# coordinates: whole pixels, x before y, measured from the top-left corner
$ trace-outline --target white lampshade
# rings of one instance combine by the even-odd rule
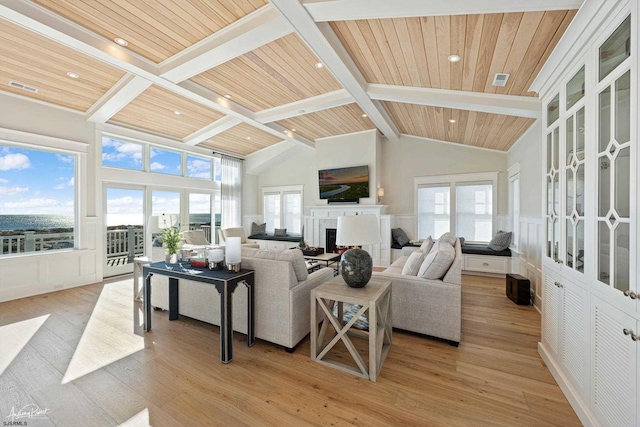
[[[151,234],[158,234],[163,232],[163,230],[160,226],[160,217],[156,215],[157,216],[149,216],[148,223],[148,227]]]
[[[225,240],[225,244],[226,258],[225,260],[227,264],[239,264],[241,261],[241,237],[227,237]]]
[[[355,215],[351,216],[342,216],[337,218],[337,228],[336,245],[345,246],[358,246],[372,244],[376,244],[381,242],[378,217],[375,215]]]
[[[221,248],[216,248],[208,250],[208,257],[209,262],[222,262],[224,259],[224,250]]]
[[[379,197],[383,197],[384,195],[384,188],[381,187],[377,189],[377,196]]]

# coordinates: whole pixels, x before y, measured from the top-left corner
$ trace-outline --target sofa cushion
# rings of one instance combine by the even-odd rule
[[[440,279],[445,276],[445,275],[451,266],[455,258],[455,251],[454,247],[445,241],[440,240],[435,243],[431,251],[425,258],[418,272],[418,276],[428,279]]]
[[[424,240],[419,249],[420,250],[425,254],[428,254],[431,250],[433,246],[434,242],[431,236],[428,237],[428,238]]]
[[[251,235],[265,235],[266,233],[266,223],[258,224],[254,222],[252,222],[251,229]]]
[[[192,245],[208,245],[210,244],[205,237],[204,230],[199,230],[185,231],[182,233],[186,243]]]
[[[416,276],[423,262],[426,255],[424,251],[419,250],[412,252],[404,265],[402,272],[403,275],[409,275]]]
[[[402,247],[408,244],[410,240],[404,231],[400,228],[391,229],[392,239],[396,242]]]
[[[454,246],[456,241],[456,238],[453,233],[449,232],[447,232],[440,236],[441,237],[437,240],[439,241],[443,241],[448,243],[452,246]]]
[[[495,251],[500,251],[504,250],[508,248],[511,242],[512,236],[512,232],[507,232],[499,231],[493,238],[487,247]]]
[[[281,261],[285,261],[291,264],[298,282],[307,280],[309,274],[302,253],[299,249],[275,250],[271,250],[247,248],[242,248],[242,257],[246,257],[264,259]]]
[[[284,237],[282,236],[287,236],[287,228],[281,229],[276,228],[274,231],[274,236],[279,236]]]
[[[233,228],[228,228],[223,230],[223,234],[225,238],[225,239],[229,237],[241,237],[241,243],[245,243],[246,241],[246,236],[242,227],[231,227]]]

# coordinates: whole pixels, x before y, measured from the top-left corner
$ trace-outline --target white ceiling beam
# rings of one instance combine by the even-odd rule
[[[74,23],[32,3],[22,0],[0,0],[0,17],[15,24],[28,29],[52,40],[105,63],[123,70],[197,103],[213,109],[226,115],[230,115],[239,119],[244,122],[282,138],[306,146],[314,146],[313,142],[299,136],[287,134],[276,130],[277,128],[257,122],[252,111],[226,99],[222,96],[189,81],[176,84],[158,75],[158,69],[157,65],[85,29]]]
[[[344,89],[334,91],[298,101],[264,110],[255,113],[255,119],[262,123],[266,123],[273,122],[320,111],[349,104],[355,102],[354,98]]]
[[[276,7],[320,60],[354,99],[385,136],[391,140],[396,140],[399,136],[399,131],[381,104],[370,99],[366,92],[366,81],[329,24],[325,23],[315,23],[303,5],[297,0],[271,0],[272,4]]]
[[[105,123],[140,94],[153,84],[142,77],[126,74],[99,99],[87,112],[88,121],[99,123]]]
[[[454,15],[497,13],[579,9],[584,0],[485,0],[481,1],[475,0],[392,0],[334,0],[320,1],[314,0],[304,2],[305,7],[316,22],[370,19]]]
[[[188,145],[194,146],[239,124],[242,123],[241,120],[231,116],[226,116],[198,130],[184,138],[183,142]]]
[[[270,5],[266,5],[261,8],[220,30],[159,64],[160,76],[172,82],[177,83],[183,81],[262,46],[270,42],[290,34],[293,30],[285,19]]]
[[[538,98],[532,97],[495,94],[427,88],[399,86],[378,84],[369,84],[367,92],[370,97],[377,100],[414,104],[498,114],[532,118],[536,119],[541,117],[542,105]]]

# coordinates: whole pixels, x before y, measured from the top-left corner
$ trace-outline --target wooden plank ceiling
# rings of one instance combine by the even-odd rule
[[[563,11],[464,15],[332,22],[332,27],[368,82],[373,83],[515,95],[536,96],[527,91],[535,77],[575,15],[575,10]],[[496,87],[492,85],[495,73],[509,73],[510,77],[505,87]],[[449,62],[447,57],[454,54],[461,57],[460,62]]]
[[[357,104],[353,103],[345,106],[337,107],[280,121],[277,123],[309,139],[315,140],[319,138],[367,130],[377,128],[368,117],[363,117],[363,112]]]
[[[157,86],[152,85],[110,119],[110,123],[120,123],[144,129],[153,133],[163,134],[178,138],[183,138],[211,123],[223,117],[221,113],[198,104]]]
[[[34,2],[112,41],[117,37],[122,38],[129,42],[128,49],[154,62],[158,63],[172,56],[252,12],[266,4],[267,0],[218,0],[212,1],[190,0],[171,1],[73,0],[34,0]]]
[[[402,133],[438,140],[498,150],[507,150],[536,120],[527,118],[445,108],[390,102],[384,102],[385,107],[399,127]]]
[[[199,144],[205,147],[239,155],[247,155],[291,137],[282,133],[280,137],[256,128],[258,117],[272,114],[287,118],[276,123],[309,140],[376,128],[357,103],[334,107],[357,97],[344,78],[344,71],[333,70],[346,87],[343,99],[341,92],[312,100],[307,99],[343,89],[342,85],[320,61],[314,51],[326,58],[326,51],[307,38],[305,43],[295,31],[255,49],[255,39],[244,50],[238,28],[246,28],[237,21],[260,8],[272,16],[275,12],[266,0],[181,0],[162,2],[154,0],[34,0],[32,2],[65,19],[77,32],[76,23],[97,35],[100,40],[121,37],[130,42],[126,48],[141,56],[144,72],[138,72],[139,79],[148,79],[149,69],[161,76],[159,64],[222,29],[229,29],[222,38],[230,37],[232,41],[222,48],[233,59],[206,71],[194,70],[188,82],[165,81],[161,86],[152,85],[125,106],[117,105],[109,122],[180,140],[190,136],[207,135],[202,129],[215,130],[214,122],[224,117],[222,113],[176,94],[168,89],[197,90],[199,97],[207,97],[232,111],[243,122]],[[342,44],[353,61],[338,54],[347,69],[356,71],[353,76],[365,88],[365,83],[521,96],[536,96],[527,90],[577,12],[573,10],[338,21],[328,23],[338,38],[327,37],[327,43]],[[44,37],[0,18],[0,90],[82,112],[93,111],[110,102],[101,98],[124,76],[122,63],[103,58],[102,62],[51,40],[55,33],[38,30]],[[393,123],[404,134],[506,151],[530,126],[534,119],[403,103],[375,102],[384,107]],[[511,74],[506,87],[494,87],[491,82],[497,72]],[[38,88],[37,94],[12,88],[6,84],[11,80]],[[460,62],[451,62],[446,59],[451,54],[461,55]],[[274,21],[270,21],[262,34],[273,32]],[[79,73],[80,79],[71,79],[65,74],[69,71]],[[281,107],[260,116],[251,113]],[[215,93],[229,98],[220,100]],[[17,22],[29,26],[27,20]]]
[[[342,88],[325,68],[317,68],[318,58],[313,54],[296,34],[290,34],[192,78],[197,83],[221,95],[231,95],[233,101],[254,111],[258,111],[297,101],[336,90]]]
[[[83,112],[93,105],[112,86],[124,75],[122,71],[79,53],[23,28],[0,19],[0,78],[1,90]],[[13,87],[8,85],[11,80],[38,89],[36,93]],[[67,72],[77,73],[80,77],[76,79],[68,77]]]
[[[247,155],[282,141],[282,139],[268,133],[246,124],[242,123],[206,141],[200,145],[227,153],[229,152],[243,155]]]

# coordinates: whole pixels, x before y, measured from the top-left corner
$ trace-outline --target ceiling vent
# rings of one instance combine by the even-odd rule
[[[493,87],[494,86],[504,87],[505,86],[510,75],[511,74],[503,73],[496,73],[494,77],[493,83]]]
[[[38,91],[38,89],[33,87],[31,87],[21,83],[13,81],[9,81],[9,86],[11,86],[15,88],[22,89],[33,93],[37,93]]]

